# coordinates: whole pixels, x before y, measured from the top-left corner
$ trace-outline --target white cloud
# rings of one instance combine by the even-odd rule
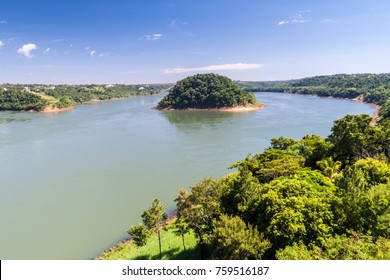
[[[93,49],[90,53],[91,58],[92,57],[96,55],[96,51],[94,50]]]
[[[169,68],[164,70],[164,73],[171,74],[183,73],[201,71],[209,71],[230,70],[239,70],[258,69],[264,67],[264,65],[260,64],[235,63],[237,64],[228,64],[212,65],[199,67],[187,68],[178,67],[176,68]]]
[[[300,14],[298,14],[298,15],[291,18],[291,23],[305,23],[309,21],[310,20],[304,19],[304,17]]]
[[[286,20],[283,20],[279,22],[278,21],[278,25],[282,25],[287,24],[290,22]]]
[[[32,53],[32,51],[37,49],[37,45],[32,43],[24,45],[22,47],[17,50],[17,54],[18,53],[25,56],[25,57],[30,58],[32,57],[31,51]]]
[[[146,40],[151,41],[161,39],[163,35],[161,34],[155,34],[151,35],[145,35],[144,37]]]
[[[0,39],[0,48],[4,46],[4,44]]]
[[[50,51],[51,49],[50,48],[46,48],[43,52],[44,54]]]
[[[172,20],[168,25],[169,28],[174,29],[179,29],[183,27],[188,25],[188,23],[180,20],[176,18],[177,19]]]
[[[288,19],[282,20],[278,22],[278,24],[279,26],[287,24],[300,24],[309,22],[312,20],[306,19],[304,18],[302,14],[298,14],[298,15],[293,16]],[[311,12],[309,11],[304,11],[307,12]]]

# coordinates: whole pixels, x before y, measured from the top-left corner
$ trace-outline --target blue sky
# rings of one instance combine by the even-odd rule
[[[238,0],[71,0],[64,1],[34,0],[2,0],[0,12],[0,83],[50,83],[54,84],[107,83],[155,83],[174,82],[192,74],[213,72],[225,75],[236,80],[280,80],[339,73],[390,73],[390,0],[359,1],[345,0],[292,1]]]

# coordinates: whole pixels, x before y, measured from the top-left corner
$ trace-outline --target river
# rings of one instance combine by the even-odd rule
[[[271,138],[282,136],[299,139],[308,134],[315,134],[325,137],[330,134],[333,121],[347,114],[373,114],[373,108],[366,104],[351,101],[276,93],[255,93],[258,100],[267,106],[263,110],[242,113],[195,111],[158,111],[150,109],[161,99],[161,95],[100,102],[76,106],[74,110],[56,113],[0,112],[0,259],[87,259],[92,258],[118,241],[127,237],[126,229],[141,221],[140,216],[150,205],[154,198],[159,198],[168,210],[174,207],[174,199],[180,187],[188,188],[204,177],[220,177],[229,172],[228,166],[250,154],[262,152],[269,144]]]

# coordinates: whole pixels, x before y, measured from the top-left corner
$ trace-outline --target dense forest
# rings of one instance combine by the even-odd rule
[[[330,136],[325,138],[314,135],[308,135],[299,140],[283,137],[272,139],[270,147],[260,154],[251,155],[231,166],[234,171],[220,179],[203,179],[189,190],[180,189],[175,200],[177,217],[173,224],[176,233],[184,239],[188,232],[194,233],[198,241],[199,257],[205,259],[390,259],[390,124],[390,120],[384,120],[377,126],[370,125],[371,115],[348,115],[334,122]],[[150,208],[142,214],[142,223],[130,228],[128,232],[138,246],[144,246],[152,233],[158,234],[159,239],[165,224],[166,215],[160,202],[156,198]]]
[[[173,85],[169,84],[135,85],[122,85],[118,84],[112,85],[58,85],[54,86],[48,85],[18,85],[4,84],[0,86],[0,110],[15,111],[41,111],[45,109],[52,109],[54,108],[61,109],[70,107],[74,105],[95,100],[106,100],[116,98],[125,98],[140,95],[148,95],[161,93]]]
[[[352,99],[358,99],[363,101],[381,106],[380,118],[390,118],[390,74],[337,74],[339,75],[319,76],[287,81],[257,82],[245,82],[241,81],[237,82],[239,86],[246,90],[254,92],[259,91],[278,92],[315,95],[323,97],[332,97]]]
[[[200,109],[223,108],[227,108],[239,106],[250,106],[257,105],[256,99],[254,95],[241,89],[238,85],[228,78],[223,76],[210,73],[212,74],[199,74],[191,76],[177,82],[167,95],[161,100],[155,108],[158,109]]]
[[[180,189],[176,198],[176,218],[174,222],[175,232],[183,238],[190,232],[196,235],[200,259],[331,259],[390,259],[390,97],[390,74],[375,75],[363,74],[358,75],[345,75],[323,76],[285,82],[237,82],[241,87],[251,91],[272,91],[349,98],[358,98],[381,106],[380,121],[373,126],[370,115],[348,115],[334,122],[330,135],[326,138],[314,135],[307,135],[299,140],[281,137],[271,140],[270,147],[261,153],[249,156],[230,166],[233,172],[220,179],[205,178],[188,190]],[[138,246],[144,246],[152,232],[158,233],[159,240],[166,216],[159,201],[155,200],[150,208],[143,213],[141,224],[131,227],[128,232]]]

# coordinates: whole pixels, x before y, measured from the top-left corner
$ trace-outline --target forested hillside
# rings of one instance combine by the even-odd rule
[[[55,86],[43,85],[18,85],[4,84],[0,86],[0,110],[21,111],[41,111],[45,109],[52,109],[54,108],[61,109],[70,107],[74,105],[94,100],[106,100],[116,98],[126,98],[132,96],[158,94],[168,89],[172,85],[168,84],[138,85],[59,85]]]
[[[381,106],[380,119],[386,118],[390,118],[390,74],[337,74],[339,75],[319,76],[287,81],[259,82],[237,82],[241,87],[249,91],[261,91],[280,92],[302,94],[308,94],[317,95],[323,97],[332,97],[353,99],[357,98],[366,102],[373,103]]]

